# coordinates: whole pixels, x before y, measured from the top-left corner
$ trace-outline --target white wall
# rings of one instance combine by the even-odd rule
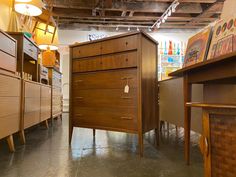
[[[67,99],[69,98],[69,86],[68,88],[69,80],[69,54],[68,45],[74,44],[75,42],[79,42],[79,43],[83,42],[88,41],[88,35],[91,34],[104,34],[107,36],[111,36],[120,34],[123,32],[119,32],[113,31],[115,32],[95,31],[86,31],[66,30],[59,30],[59,38],[61,46],[60,48],[61,58],[61,63],[63,75],[63,81],[62,79],[63,85],[63,94],[64,104],[67,105],[68,103]],[[179,30],[181,31],[173,32],[167,32],[163,31],[155,33],[149,33],[154,39],[158,41],[161,40],[170,40],[187,42],[188,38],[192,36],[192,35],[196,33],[196,31],[185,31]],[[67,112],[67,110],[66,106],[65,108]]]

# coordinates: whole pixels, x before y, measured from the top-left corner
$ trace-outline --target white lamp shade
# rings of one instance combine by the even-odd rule
[[[16,1],[15,2],[15,11],[21,14],[29,16],[38,16],[43,13],[42,12],[43,4],[41,0],[32,0],[28,2],[25,1],[27,0],[18,0]]]

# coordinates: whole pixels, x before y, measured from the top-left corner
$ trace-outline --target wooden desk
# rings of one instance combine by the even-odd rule
[[[184,94],[184,112],[185,144],[185,159],[188,165],[190,162],[190,134],[191,112],[191,107],[186,106],[186,102],[191,102],[192,88],[192,84],[236,84],[236,52],[229,54],[216,58],[209,60],[190,66],[181,69],[176,71],[169,74],[169,76],[177,76],[175,77],[183,76],[184,78],[184,84],[183,88]]]

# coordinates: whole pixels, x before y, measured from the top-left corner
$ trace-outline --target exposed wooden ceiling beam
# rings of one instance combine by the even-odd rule
[[[168,5],[167,3],[147,2],[137,3],[130,3],[126,2],[128,3],[118,3],[111,8],[101,8],[102,10],[109,11],[125,11],[144,12],[148,12],[163,13],[167,9]],[[188,3],[183,3],[185,4],[180,4],[175,13],[193,13],[191,14],[197,13],[195,14],[201,13],[203,12],[200,4]],[[65,11],[69,9],[69,11],[74,10],[74,11],[83,10],[92,10],[93,8],[94,7],[84,6],[86,7],[68,4],[54,4],[53,7],[54,7],[54,11]],[[97,10],[101,9],[99,8],[101,7],[96,7]]]
[[[225,2],[219,1],[221,2],[216,2],[209,6],[204,12],[199,15],[198,15],[196,19],[193,19],[188,23],[185,25],[193,24],[197,24],[199,21],[199,19],[198,18],[201,18],[207,18],[213,16],[211,15],[215,13],[213,12],[222,11],[224,3]]]

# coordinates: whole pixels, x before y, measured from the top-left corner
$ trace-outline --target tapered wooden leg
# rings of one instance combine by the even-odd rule
[[[26,143],[25,137],[24,130],[21,130],[19,133],[21,143],[24,144]]]
[[[97,136],[96,135],[96,129],[93,129],[93,137]]]
[[[44,123],[45,123],[45,127],[48,129],[49,129],[48,120],[45,120]]]
[[[73,131],[73,127],[70,126],[69,129],[69,144],[71,144],[72,137]]]
[[[159,131],[157,127],[155,130],[156,143],[158,147],[159,145]]]
[[[7,141],[10,152],[15,152],[15,149],[13,137],[12,135],[11,135],[7,137]]]
[[[140,157],[143,157],[143,146],[144,148],[143,141],[143,134],[141,133],[139,133],[138,137],[139,135],[139,151]]]
[[[190,139],[191,121],[191,108],[186,106],[187,101],[188,102],[191,102],[191,99],[192,85],[188,83],[188,77],[186,76],[184,76],[184,86],[183,84],[184,92],[184,128],[185,150],[185,159],[188,166],[190,163]]]

